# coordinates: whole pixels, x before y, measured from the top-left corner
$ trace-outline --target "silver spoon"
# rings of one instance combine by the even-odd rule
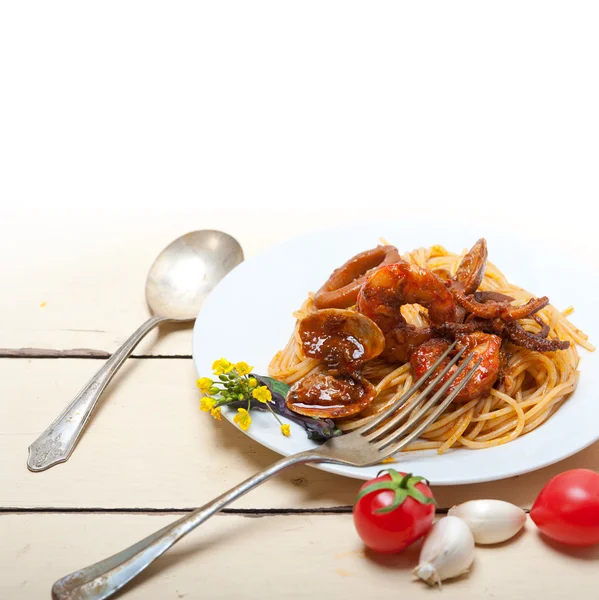
[[[243,260],[243,251],[238,242],[228,234],[214,230],[202,230],[189,233],[177,239],[164,249],[156,259],[149,272],[146,283],[146,300],[153,314],[106,362],[102,368],[94,375],[66,408],[55,420],[29,447],[28,468],[32,471],[42,471],[67,460],[72,453],[103,391],[125,360],[145,335],[160,323],[167,321],[187,321],[195,319],[207,295],[223,277]]]

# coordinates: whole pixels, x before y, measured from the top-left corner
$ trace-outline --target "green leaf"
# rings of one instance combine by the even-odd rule
[[[270,377],[262,376],[262,379],[267,380],[271,387],[272,391],[273,391],[281,395],[285,398],[290,388],[290,386],[284,383]]]
[[[410,484],[407,489],[407,494],[422,504],[435,504],[436,506],[436,501],[432,498],[425,495],[419,490]]]
[[[385,469],[385,470],[390,476],[394,484],[398,485],[402,483],[404,481],[405,477],[399,473],[399,472],[392,468],[387,468],[389,469]]]
[[[404,488],[397,488],[395,491],[395,495],[394,500],[392,504],[388,506],[375,511],[378,514],[385,514],[393,511],[400,507],[408,496],[408,490]]]
[[[390,480],[378,481],[365,487],[358,495],[356,502],[368,494],[381,490],[391,490],[395,492],[394,500],[392,504],[376,511],[379,515],[391,512],[397,509],[403,504],[407,497],[411,497],[416,501],[422,504],[433,504],[437,506],[435,499],[427,496],[415,487],[420,481],[427,481],[424,477],[413,476],[409,473],[402,475],[394,469],[386,469],[379,472],[378,477],[385,472],[389,475]]]
[[[408,488],[408,495],[409,495],[419,502],[423,504],[433,504],[437,507],[437,503],[434,497],[429,497],[424,494],[419,490],[413,486],[409,485]]]
[[[378,471],[377,475],[375,476],[378,478],[383,474],[389,474],[389,477],[390,475],[392,481],[398,483],[400,482],[402,478],[401,474],[396,471],[395,469],[391,468],[385,468],[383,469]]]
[[[391,481],[381,481],[383,482],[374,483],[366,487],[360,491],[357,497],[357,501],[369,494],[375,491],[387,489],[385,490],[395,490],[396,488]]]
[[[427,479],[423,477],[419,476],[412,476],[409,481],[409,484],[414,485],[415,485],[420,482],[423,481],[428,485],[429,483]]]

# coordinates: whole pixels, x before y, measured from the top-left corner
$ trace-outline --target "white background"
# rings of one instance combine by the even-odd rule
[[[132,232],[167,229],[180,232],[206,227],[228,229],[246,241],[252,237],[273,239],[334,222],[379,217],[408,220],[416,211],[436,219],[449,217],[475,223],[489,221],[559,243],[586,245],[595,241],[595,220],[584,213],[598,198],[599,120],[599,5],[595,2],[328,2],[323,0],[294,2],[119,2],[3,2],[0,7],[0,251],[18,251],[24,268],[39,257],[29,256],[27,240],[71,240],[75,251],[116,230]]]

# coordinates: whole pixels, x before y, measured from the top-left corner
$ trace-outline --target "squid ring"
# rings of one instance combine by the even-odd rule
[[[388,245],[378,247],[358,254],[336,269],[325,283],[318,291],[314,297],[314,304],[316,308],[347,308],[355,304],[360,289],[372,270],[381,266],[397,262],[401,260],[398,250],[394,246]]]

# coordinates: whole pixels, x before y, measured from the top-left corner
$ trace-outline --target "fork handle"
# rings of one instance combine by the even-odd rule
[[[133,333],[112,355],[99,370],[86,384],[71,402],[37,439],[29,447],[29,454],[27,464],[30,471],[37,472],[45,470],[55,465],[66,461],[72,453],[87,423],[105,388],[121,366],[144,336],[161,322],[169,320],[159,316],[152,316]]]
[[[285,468],[295,465],[310,462],[337,462],[327,458],[317,450],[306,451],[283,458],[220,496],[189,514],[122,551],[104,560],[70,574],[57,581],[52,588],[52,600],[102,600],[109,597],[135,577],[179,540],[219,511],[235,500],[266,481]]]

